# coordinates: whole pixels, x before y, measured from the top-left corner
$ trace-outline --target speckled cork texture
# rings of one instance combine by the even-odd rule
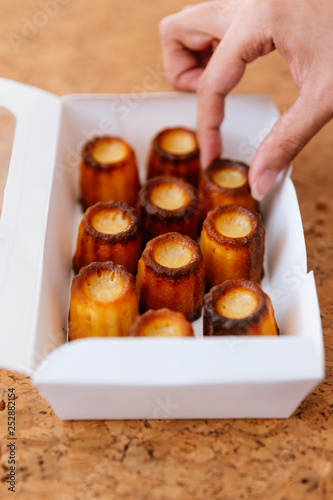
[[[333,331],[333,207],[332,188],[333,184],[332,147],[333,123],[330,123],[316,136],[294,162],[293,180],[295,184],[302,214],[308,254],[308,268],[314,270],[321,309],[326,359],[326,379],[287,420],[91,421],[61,422],[26,377],[2,370],[0,376],[0,499],[41,500],[101,499],[170,500],[213,499],[226,500],[249,499],[291,500],[333,499],[333,393],[332,389]],[[162,91],[170,89],[163,76],[157,28],[159,20],[165,15],[179,10],[188,3],[182,0],[130,1],[35,1],[25,2],[14,0],[0,4],[0,46],[1,76],[36,86],[58,94],[88,92],[111,92]],[[251,64],[236,93],[267,93],[274,99],[282,113],[298,95],[285,62],[275,53]],[[7,490],[8,459],[7,390],[14,386],[16,395],[16,494]],[[42,4],[54,4],[53,15],[41,16]],[[252,147],[258,146],[254,137]],[[39,19],[40,28],[34,26]]]

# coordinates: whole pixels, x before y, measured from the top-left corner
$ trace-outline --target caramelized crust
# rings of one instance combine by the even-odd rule
[[[82,154],[82,160],[80,168],[80,182],[82,201],[85,208],[94,205],[96,202],[113,200],[118,201],[125,202],[131,205],[135,205],[139,184],[138,172],[135,154],[131,146],[120,138],[104,136],[102,137],[97,137],[85,144]]]
[[[128,272],[135,274],[137,267],[137,263],[141,253],[141,224],[137,211],[125,203],[110,201],[105,203],[100,202],[87,209],[79,226],[76,250],[73,259],[73,265],[76,272],[92,262],[114,261],[115,263],[123,265]]]
[[[162,234],[170,232],[177,232],[188,235],[194,239],[197,237],[198,225],[198,214],[197,193],[194,187],[182,179],[169,176],[158,176],[147,181],[142,187],[139,192],[137,205],[143,227],[143,231],[146,241]]]
[[[148,165],[148,178],[163,175],[168,175],[182,178],[191,184],[197,187],[199,182],[200,170],[199,150],[198,145],[194,131],[183,127],[163,129],[153,140]]]
[[[208,212],[218,206],[230,204],[236,204],[252,210],[258,210],[258,202],[251,196],[251,192],[248,181],[248,173],[249,167],[244,163],[228,159],[215,159],[202,173],[199,187],[200,195],[200,199],[202,207],[202,220],[204,220]]]
[[[145,313],[137,317],[130,330],[129,336],[139,336],[143,337],[147,336],[164,337],[184,337],[195,336],[190,322],[186,320],[183,314],[179,312],[173,311],[167,308],[155,310],[150,309]]]
[[[204,320],[204,335],[208,336],[217,335],[278,335],[279,332],[270,298],[263,291],[257,283],[246,280],[229,280],[212,288],[209,293],[205,295],[203,312]]]
[[[111,262],[98,263],[94,262],[81,269],[78,275],[73,278],[72,282],[70,303],[68,336],[70,340],[87,337],[96,336],[106,337],[111,336],[127,336],[132,325],[139,312],[138,304],[133,275],[125,271],[123,267]]]
[[[206,272],[206,281],[209,288],[229,279],[246,279],[259,282],[262,276],[264,251],[265,230],[259,213],[236,205],[227,205],[218,207],[209,213],[203,224],[200,244],[204,259]]]
[[[200,316],[204,291],[204,264],[199,245],[188,236],[173,232],[156,237],[147,243],[138,264],[138,271],[136,279],[136,284],[139,300],[140,311],[144,312],[150,309],[160,309],[165,307],[183,313],[188,320],[192,321]]]

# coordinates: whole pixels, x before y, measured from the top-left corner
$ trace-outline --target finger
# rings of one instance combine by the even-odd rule
[[[245,68],[245,63],[236,52],[234,47],[229,49],[224,38],[217,48],[202,75],[198,88],[197,134],[201,152],[201,158],[203,166],[207,165],[221,154],[222,146],[220,132],[220,126],[224,117],[224,102],[227,94],[239,80],[244,72]]]
[[[188,53],[187,57],[188,63],[187,67],[184,60],[181,62],[182,66],[178,75],[177,74],[176,82],[177,88],[181,90],[187,90],[195,92],[197,90],[198,82],[202,74],[210,59],[214,49],[214,41],[213,41],[206,50],[191,54],[189,50]],[[219,43],[217,42],[215,46]]]
[[[203,166],[205,166],[221,154],[222,147],[220,133],[220,126],[224,116],[224,103],[226,95],[234,88],[241,78],[245,70],[246,64],[274,49],[271,39],[262,32],[249,28],[251,21],[236,19],[215,51],[201,77],[198,86],[197,130]]]
[[[183,46],[195,51],[202,50],[202,36],[210,40],[215,39],[220,40],[223,36],[230,25],[235,14],[242,0],[233,0],[235,4],[234,6],[225,5],[231,0],[206,2],[192,6],[188,6],[178,13],[169,15],[162,19],[159,26],[159,33],[163,44],[170,39],[178,40]]]
[[[182,43],[175,39],[169,39],[167,43],[162,50],[163,60],[163,64],[168,82],[174,87],[180,90],[196,91],[198,81],[203,71],[203,62],[199,63],[199,58],[194,52],[184,47]],[[209,50],[210,42],[207,37],[206,45]]]
[[[260,145],[252,161],[249,172],[249,182],[251,187],[252,195],[255,199],[260,200],[266,195],[279,172],[288,166],[292,160],[307,143],[330,118],[328,111],[321,105],[322,100],[316,93],[314,89],[307,88],[302,90],[297,100],[291,108],[277,121],[272,130]]]
[[[182,90],[196,90],[198,80],[211,55],[212,50],[223,36],[231,22],[235,11],[238,6],[237,4],[227,7],[223,1],[215,1],[187,7],[180,12],[166,17],[160,23],[159,30],[162,48],[163,61],[167,79],[172,86]]]

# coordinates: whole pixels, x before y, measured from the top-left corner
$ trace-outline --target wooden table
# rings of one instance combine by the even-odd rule
[[[28,377],[4,371],[0,375],[0,432],[1,440],[0,495],[2,499],[16,497],[7,491],[8,451],[5,441],[7,429],[6,389],[14,385],[17,394],[18,458],[17,496],[20,500],[43,499],[173,499],[177,500],[202,499],[328,499],[333,497],[332,463],[333,455],[332,379],[333,313],[333,215],[332,122],[315,137],[294,162],[293,178],[298,194],[303,220],[307,246],[309,269],[314,269],[320,302],[325,341],[327,378],[303,403],[289,420],[109,421],[60,421],[31,384]],[[19,0],[0,4],[0,52],[1,76],[46,89],[57,94],[88,92],[133,92],[144,89],[145,75],[152,70],[156,76],[153,91],[170,90],[163,76],[157,26],[162,16],[179,10],[187,3],[183,0],[99,1],[94,2],[62,0],[24,2]],[[242,93],[267,93],[275,100],[282,112],[295,100],[296,92],[286,64],[276,53],[251,64],[236,91]]]

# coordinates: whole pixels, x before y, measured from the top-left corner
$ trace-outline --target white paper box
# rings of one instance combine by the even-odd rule
[[[129,141],[136,150],[142,181],[151,138],[162,128],[175,125],[195,127],[196,103],[194,95],[184,94],[114,95],[77,95],[58,97],[41,90],[6,80],[0,80],[0,104],[16,114],[17,124],[0,226],[0,366],[28,374],[61,419],[214,418],[287,418],[305,397],[324,378],[324,359],[320,316],[313,273],[307,274],[305,243],[296,195],[288,173],[279,176],[268,199],[261,206],[266,232],[265,276],[262,286],[272,299],[281,333],[279,337],[234,337],[202,338],[202,320],[195,322],[196,338],[179,339],[129,338],[103,338],[85,339],[67,343],[65,333],[68,313],[72,258],[78,223],[82,215],[77,201],[78,191],[77,167],[83,142],[96,135],[107,134],[119,135]],[[224,156],[249,162],[256,148],[278,116],[275,106],[267,97],[258,95],[233,95],[227,98],[225,121],[223,125]]]

